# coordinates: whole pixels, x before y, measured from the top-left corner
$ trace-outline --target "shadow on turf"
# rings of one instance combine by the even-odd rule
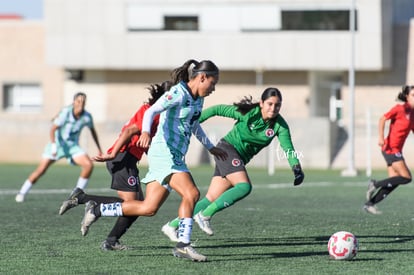
[[[238,249],[240,248],[263,247],[299,246],[326,246],[330,236],[308,236],[306,237],[267,238],[254,238],[214,239],[202,239],[205,241],[219,244],[196,245],[197,249],[215,249],[232,248]],[[214,259],[214,261],[245,260],[255,260],[258,258],[266,257],[271,258],[293,258],[317,256],[327,256],[327,252],[325,249],[322,251],[306,251],[294,252],[256,253],[249,255],[236,253],[226,254],[221,254],[220,257],[230,257],[224,259]],[[376,243],[381,244],[404,243],[414,240],[414,236],[402,235],[363,235],[357,236],[361,244],[362,243]],[[412,249],[371,249],[373,250],[364,249],[358,253],[387,253],[410,252],[414,252],[414,248]],[[145,252],[149,247],[130,247],[130,250],[135,251],[140,251],[144,252],[133,256],[149,256]],[[161,246],[153,247],[151,248],[166,250],[165,252],[161,252],[158,256],[170,255],[167,251],[172,249],[174,245],[170,246]],[[383,261],[381,257],[361,259],[357,257],[352,261]],[[385,239],[381,241],[377,239]],[[237,259],[231,257],[238,257]]]

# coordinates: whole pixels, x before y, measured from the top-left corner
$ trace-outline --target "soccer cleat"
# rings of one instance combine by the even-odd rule
[[[18,193],[15,198],[15,201],[19,203],[24,202],[25,198],[25,195],[20,193]]]
[[[382,214],[382,212],[378,210],[376,206],[374,205],[365,204],[363,208],[365,211],[369,213],[374,215],[378,215]]]
[[[175,247],[173,250],[173,255],[176,257],[189,259],[193,261],[202,262],[207,261],[207,257],[197,252],[191,245],[192,244],[189,244],[183,247]]]
[[[194,219],[202,231],[204,231],[207,235],[211,236],[214,234],[212,229],[210,225],[210,218],[206,217],[202,215],[201,210],[199,213],[194,216]]]
[[[366,193],[366,199],[368,202],[372,198],[374,193],[376,192],[377,188],[374,184],[375,184],[375,180],[372,180],[372,178],[369,182],[368,187],[368,189]]]
[[[63,215],[66,211],[77,206],[78,206],[78,196],[84,193],[82,189],[78,188],[76,188],[71,194],[67,200],[63,201],[59,211],[59,215]]]
[[[88,232],[90,225],[96,221],[99,217],[97,217],[94,213],[94,208],[98,206],[96,202],[94,201],[88,201],[85,206],[85,213],[81,223],[81,230],[82,236],[86,236]]]
[[[177,231],[177,229],[169,225],[169,222],[162,227],[162,232],[173,242],[178,242]]]
[[[104,251],[117,251],[128,250],[128,247],[124,245],[123,245],[118,241],[117,241],[113,244],[112,244],[106,240],[101,244],[101,249]]]

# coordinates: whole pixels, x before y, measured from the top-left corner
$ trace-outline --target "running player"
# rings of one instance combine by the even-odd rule
[[[62,158],[67,158],[68,162],[73,165],[77,165],[81,166],[81,171],[75,188],[84,189],[87,185],[93,170],[93,163],[87,154],[79,145],[79,138],[81,131],[85,126],[90,129],[93,139],[98,149],[100,155],[102,152],[94,126],[92,115],[85,110],[86,98],[86,93],[79,92],[74,95],[72,105],[63,108],[54,120],[50,132],[50,141],[46,146],[43,153],[42,159],[37,168],[31,173],[22,186],[15,198],[16,202],[23,202],[25,197],[32,187],[54,162]]]
[[[139,175],[137,164],[141,159],[142,155],[148,151],[146,149],[136,146],[137,141],[139,140],[144,112],[158,100],[171,86],[171,82],[167,81],[160,85],[156,84],[149,87],[150,97],[136,112],[126,124],[124,125],[118,138],[112,146],[108,149],[107,154],[95,156],[93,159],[100,162],[106,162],[107,169],[112,176],[111,188],[117,191],[119,197],[97,196],[84,193],[82,189],[76,189],[70,197],[62,203],[59,213],[61,216],[68,210],[80,204],[84,204],[91,200],[97,203],[109,203],[136,200],[142,201],[144,197],[140,184]],[[124,250],[128,248],[119,241],[121,237],[136,220],[139,216],[123,216],[118,218],[113,228],[101,246],[101,250]],[[151,129],[151,136],[154,136],[159,120],[159,114],[154,119]]]
[[[304,179],[304,175],[298,157],[291,140],[290,130],[287,123],[279,113],[282,103],[282,94],[277,88],[266,88],[262,94],[260,102],[254,103],[250,96],[233,105],[217,105],[204,110],[200,118],[200,123],[214,116],[219,116],[231,118],[237,121],[233,127],[219,142],[216,146],[227,152],[228,157],[224,160],[215,158],[216,164],[214,173],[206,196],[195,205],[194,219],[201,229],[209,235],[214,235],[210,223],[211,219],[214,215],[244,198],[251,192],[252,186],[245,165],[261,150],[270,144],[274,138],[278,137],[281,146],[294,173],[294,186],[300,185]],[[178,220],[176,219],[162,226],[162,231],[173,241],[177,241]]]
[[[197,252],[190,243],[193,220],[192,215],[196,203],[199,198],[199,191],[195,184],[184,160],[189,144],[192,132],[197,138],[211,153],[219,158],[225,158],[226,154],[211,143],[200,126],[198,120],[202,109],[204,98],[212,93],[219,78],[219,70],[212,61],[201,61],[189,60],[180,67],[173,70],[172,75],[174,86],[150,108],[145,113],[142,128],[142,132],[138,144],[145,149],[151,144],[148,154],[149,170],[142,182],[146,184],[146,196],[144,201],[129,201],[121,203],[105,204],[98,204],[92,201],[88,202],[85,208],[85,214],[81,227],[82,234],[86,235],[91,224],[101,216],[154,216],[168,196],[171,188],[175,190],[182,198],[178,212],[180,228],[179,241],[173,251],[173,256],[191,259],[195,261],[206,261],[207,257]],[[161,113],[157,131],[151,143],[150,130],[154,115]]]
[[[405,162],[402,152],[405,141],[410,131],[414,131],[414,86],[403,86],[401,91],[396,98],[404,103],[402,104],[397,104],[381,117],[379,121],[378,132],[379,135],[378,144],[381,148],[382,154],[387,165],[388,178],[379,181],[371,179],[369,183],[366,195],[367,202],[364,205],[364,210],[372,214],[381,214],[376,205],[388,196],[394,190],[400,185],[408,184],[412,179],[410,171]],[[384,134],[386,120],[390,120],[388,135],[385,139]]]

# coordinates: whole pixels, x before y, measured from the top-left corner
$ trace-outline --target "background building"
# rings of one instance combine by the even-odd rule
[[[409,21],[414,14],[414,6],[410,0],[355,0],[354,66],[355,72],[355,87],[348,85],[352,54],[350,25],[351,21],[351,1],[331,0],[216,1],[84,0],[44,0],[44,22],[35,22],[20,20],[0,20],[0,35],[8,42],[0,44],[0,82],[2,89],[0,124],[2,130],[0,162],[37,161],[47,140],[50,121],[63,104],[69,104],[75,91],[82,90],[88,94],[87,109],[93,113],[103,148],[109,146],[118,134],[120,128],[141,103],[147,99],[147,85],[169,79],[169,71],[190,59],[212,59],[221,69],[220,81],[214,94],[205,100],[206,106],[221,103],[231,103],[251,94],[256,100],[267,86],[277,86],[284,95],[282,114],[290,124],[296,149],[301,153],[303,166],[319,168],[345,168],[349,162],[350,138],[350,91],[354,91],[355,97],[354,159],[356,167],[363,170],[366,166],[383,167],[384,163],[376,143],[378,117],[393,105],[402,85],[413,81],[414,45],[414,23]],[[217,118],[207,121],[203,126],[213,139],[219,139],[233,123],[229,120]],[[189,163],[196,164],[208,160],[208,155],[196,141],[190,146]],[[288,167],[276,144],[273,154],[276,167]],[[269,162],[269,151],[263,151],[251,164],[263,166]],[[81,142],[93,155],[95,148],[86,131]],[[405,155],[408,162],[414,163],[414,146],[407,145]]]

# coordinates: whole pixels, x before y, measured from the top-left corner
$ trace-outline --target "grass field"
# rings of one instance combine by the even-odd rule
[[[197,263],[173,257],[171,251],[174,245],[160,231],[161,226],[176,215],[179,199],[178,194],[172,193],[157,215],[151,218],[141,216],[120,241],[131,247],[128,251],[104,252],[99,248],[114,223],[115,218],[101,218],[92,226],[88,235],[83,238],[80,233],[80,223],[85,208],[79,206],[62,216],[58,216],[58,209],[73,187],[79,172],[78,168],[64,165],[54,165],[31,191],[24,203],[19,204],[14,201],[15,194],[34,166],[27,165],[1,164],[0,169],[1,231],[0,274],[310,274],[413,274],[414,236],[413,185],[401,187],[379,206],[384,214],[380,216],[368,215],[361,210],[365,195],[367,178],[362,176],[348,178],[340,177],[340,171],[306,171],[306,182],[300,187],[292,187],[292,173],[286,170],[277,170],[275,176],[268,176],[265,169],[248,169],[254,185],[252,193],[246,198],[230,208],[217,214],[211,222],[216,235],[210,237],[201,232],[195,224],[193,232],[193,242],[199,252],[208,256],[208,262]],[[359,240],[360,251],[353,261],[334,261],[328,257],[327,242],[331,234],[341,230],[353,232]],[[110,178],[103,166],[97,166],[87,189],[89,193],[112,195],[116,194],[108,188]],[[206,192],[212,170],[211,166],[191,169],[203,196]],[[381,179],[386,175],[384,171],[374,171],[374,175]]]

